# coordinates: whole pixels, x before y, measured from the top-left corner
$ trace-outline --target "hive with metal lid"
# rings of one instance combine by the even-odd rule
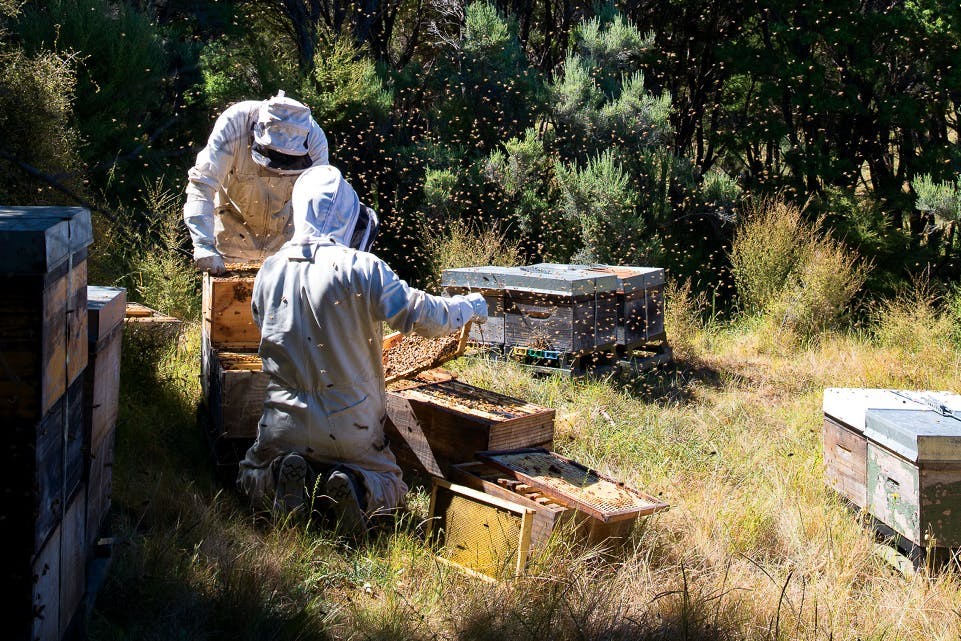
[[[442,276],[442,286],[451,294],[478,291],[488,300],[489,320],[471,333],[471,339],[486,344],[508,348],[519,347],[559,353],[587,353],[615,345],[617,320],[616,297],[617,279],[614,275],[542,264],[522,267],[477,267],[445,270]]]

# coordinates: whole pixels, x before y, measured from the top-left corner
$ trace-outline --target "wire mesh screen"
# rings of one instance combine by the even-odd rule
[[[437,541],[440,545],[439,556],[466,569],[494,578],[512,575],[517,565],[517,559],[522,539],[523,520],[521,515],[458,493],[447,487],[437,486],[433,516],[436,520],[433,526]]]

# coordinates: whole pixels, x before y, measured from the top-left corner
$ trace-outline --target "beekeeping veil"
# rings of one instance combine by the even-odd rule
[[[254,139],[251,150],[253,160],[260,165],[279,173],[299,173],[311,166],[312,160],[308,153],[308,137],[312,128],[311,110],[306,105],[285,96],[283,91],[279,91],[277,95],[263,102],[259,110],[257,120],[254,126]]]
[[[356,193],[337,168],[329,165],[321,165],[306,170],[295,183],[292,196],[294,235],[289,244],[305,247],[330,239],[335,243],[368,252],[375,239],[379,226],[378,217],[372,209],[360,203]]]

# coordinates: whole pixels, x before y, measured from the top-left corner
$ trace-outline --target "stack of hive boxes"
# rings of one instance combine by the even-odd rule
[[[449,294],[479,292],[488,300],[489,322],[472,328],[470,340],[492,348],[515,360],[539,366],[565,368],[584,355],[622,354],[664,339],[663,295],[664,269],[629,266],[578,265],[544,263],[523,267],[486,266],[444,270],[441,283]]]
[[[961,546],[961,396],[948,392],[927,392],[879,389],[829,388],[824,391],[824,455],[827,484],[855,506],[862,509],[910,543],[921,548],[951,548]]]
[[[552,535],[565,526],[575,538],[594,543],[623,541],[639,517],[668,508],[663,502],[550,451],[554,435],[554,410],[465,383],[436,370],[412,380],[391,385],[387,394],[387,431],[391,447],[403,469],[433,477],[430,529],[441,559],[480,577],[495,578],[523,572],[530,554],[545,549]]]
[[[87,291],[86,254],[92,239],[90,215],[86,209],[54,207],[0,207],[0,271],[5,297],[0,313],[0,353],[4,362],[0,374],[0,416],[8,427],[7,454],[9,467],[2,487],[0,525],[12,556],[9,577],[5,630],[14,638],[60,639],[68,632],[84,596],[86,551],[86,492],[84,488],[83,374],[88,358],[86,299]]]
[[[228,265],[228,272],[221,276],[204,275],[202,295],[203,322],[202,343],[202,385],[210,418],[210,429],[215,451],[223,464],[231,467],[250,441],[256,437],[257,425],[261,415],[268,376],[261,371],[261,361],[257,353],[260,337],[259,330],[253,321],[251,306],[253,285],[259,265],[253,264]]]

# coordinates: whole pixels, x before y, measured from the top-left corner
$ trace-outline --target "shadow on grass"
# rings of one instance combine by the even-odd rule
[[[635,398],[647,402],[667,405],[686,402],[692,398],[694,386],[720,387],[722,382],[720,373],[697,359],[674,356],[674,360],[654,367],[646,371],[622,373],[611,377],[611,382]]]
[[[212,466],[208,443],[195,418],[199,393],[199,354],[188,333],[177,345],[156,344],[127,337],[124,344],[121,373],[121,394],[113,484],[112,529],[116,542],[107,579],[99,594],[87,627],[90,639],[328,639],[323,610],[315,596],[304,589],[302,576],[269,554],[237,496],[223,491]]]

